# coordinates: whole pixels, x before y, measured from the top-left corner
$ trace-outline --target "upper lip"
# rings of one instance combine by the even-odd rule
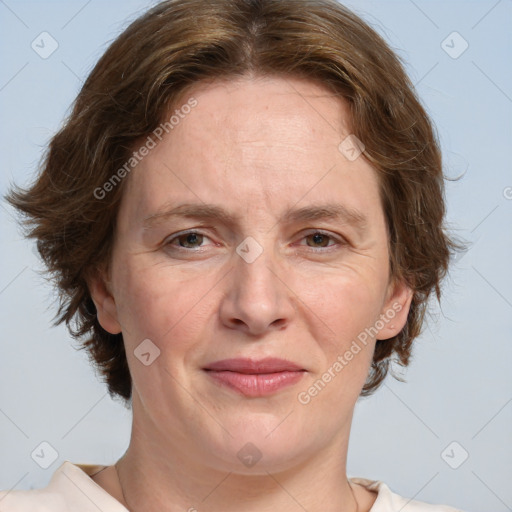
[[[236,358],[220,360],[207,365],[204,369],[214,371],[228,371],[249,374],[264,374],[288,371],[303,371],[304,369],[296,364],[284,359],[269,357],[261,359]]]

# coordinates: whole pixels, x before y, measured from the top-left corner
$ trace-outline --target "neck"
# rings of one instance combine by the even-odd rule
[[[368,511],[370,508],[359,508],[359,503],[369,497],[363,495],[361,489],[355,489],[342,474],[333,484],[333,474],[324,467],[315,467],[314,474],[299,469],[278,473],[269,473],[265,475],[251,476],[209,470],[207,476],[203,475],[199,478],[188,478],[188,472],[177,468],[170,475],[154,469],[148,472],[139,460],[133,462],[132,456],[128,451],[116,465],[122,498],[118,500],[131,512],[158,510],[162,512],[172,512],[179,510],[190,512],[232,512],[242,510],[249,512],[259,512],[279,510],[283,512],[297,512],[305,510],[309,512],[359,512]]]
[[[116,465],[117,472],[115,490],[122,498],[115,496],[130,512],[138,512],[156,510],[160,512],[174,512],[178,510],[190,512],[233,512],[241,510],[248,512],[261,512],[278,510],[282,512],[326,512],[368,512],[376,498],[376,494],[348,482],[346,475],[346,459],[348,444],[348,432],[307,459],[272,470],[261,465],[257,474],[244,474],[224,468],[218,469],[210,460],[206,461],[207,453],[200,454],[200,450],[174,441],[174,436],[160,432],[156,429],[134,421],[129,448]]]

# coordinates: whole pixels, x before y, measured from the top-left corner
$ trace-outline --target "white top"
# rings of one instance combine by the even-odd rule
[[[0,512],[99,512],[129,512],[126,508],[95,482],[89,475],[93,475],[105,467],[100,465],[82,464],[74,464],[66,460],[54,473],[47,487],[41,489],[0,491]],[[351,482],[362,485],[370,490],[378,491],[378,496],[369,512],[463,512],[458,509],[447,506],[432,505],[404,498],[392,492],[386,484],[380,481],[373,481],[362,478],[350,478]]]

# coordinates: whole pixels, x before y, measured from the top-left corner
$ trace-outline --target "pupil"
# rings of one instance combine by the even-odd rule
[[[327,238],[325,235],[318,233],[317,233],[313,235],[313,238],[314,244],[319,245],[323,247],[326,246]]]
[[[186,235],[185,236],[185,241],[184,239],[185,245],[186,246],[193,246],[193,245],[198,243],[199,239],[198,240],[198,235],[195,233],[190,233]]]

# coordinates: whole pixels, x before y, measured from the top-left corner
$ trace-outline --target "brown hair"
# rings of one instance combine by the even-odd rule
[[[451,250],[461,246],[446,233],[442,223],[445,213],[442,166],[439,146],[430,120],[416,96],[401,63],[381,37],[361,19],[334,0],[171,0],[162,2],[132,23],[108,48],[86,80],[62,129],[52,138],[36,181],[27,191],[15,187],[6,199],[23,214],[28,236],[36,239],[39,252],[58,287],[60,300],[55,325],[65,321],[72,335],[79,339],[106,382],[111,396],[131,399],[131,381],[122,336],[109,334],[99,325],[86,281],[95,267],[110,262],[116,217],[123,191],[123,180],[102,199],[94,193],[113,177],[132,155],[136,142],[152,133],[187,89],[202,80],[239,77],[247,74],[293,76],[314,80],[346,98],[351,108],[352,131],[365,145],[364,155],[377,171],[388,230],[391,275],[408,283],[415,291],[404,330],[391,339],[377,341],[372,366],[361,395],[368,395],[380,385],[387,373],[392,356],[401,366],[408,366],[413,340],[419,335],[430,294],[433,290],[440,301],[440,283],[447,271]]]

